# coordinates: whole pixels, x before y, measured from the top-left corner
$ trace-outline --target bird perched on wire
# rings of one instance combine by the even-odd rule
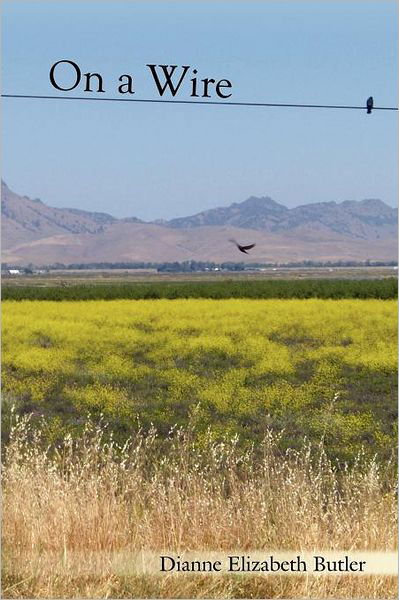
[[[367,109],[367,114],[371,114],[373,107],[373,98],[371,95],[367,100],[367,105],[366,103]]]
[[[247,250],[249,250],[253,248],[257,244],[252,244],[244,246],[239,244],[235,239],[229,239],[230,242],[234,243],[239,250],[240,251],[244,253],[248,254]]]

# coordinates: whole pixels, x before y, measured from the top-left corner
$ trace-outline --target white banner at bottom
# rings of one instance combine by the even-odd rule
[[[30,556],[22,552],[12,557],[4,557],[4,563],[12,570],[18,566],[18,571],[42,573],[49,570],[53,573],[67,573],[75,575],[98,575],[135,576],[146,575],[166,577],[173,576],[202,575],[217,575],[270,576],[275,575],[304,576],[360,576],[365,575],[398,576],[398,552],[382,551],[369,552],[361,551],[328,551],[318,550],[310,551],[250,550],[220,551],[174,551],[170,550],[158,551],[122,551],[118,552],[68,551],[66,548],[62,554],[46,552]]]

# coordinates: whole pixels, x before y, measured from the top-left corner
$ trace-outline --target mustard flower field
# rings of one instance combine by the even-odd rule
[[[70,433],[76,439],[82,434],[87,417],[105,420],[118,441],[122,442],[138,430],[147,431],[153,426],[165,438],[175,426],[192,427],[198,443],[209,434],[216,440],[225,435],[237,435],[243,446],[261,440],[270,429],[279,434],[281,449],[300,447],[305,439],[322,444],[329,456],[340,461],[349,461],[361,450],[387,459],[395,445],[397,316],[395,300],[362,299],[266,299],[182,299],[162,300],[29,301],[4,301],[3,307],[3,438],[7,443],[12,406],[20,414],[33,413],[32,422],[44,420],[46,441],[56,443]]]

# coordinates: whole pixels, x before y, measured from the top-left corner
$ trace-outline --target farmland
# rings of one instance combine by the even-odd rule
[[[94,299],[16,299],[3,302],[3,597],[218,597],[222,598],[307,597],[378,598],[395,597],[395,578],[386,576],[330,577],[185,576],[181,578],[141,575],[109,568],[115,555],[130,563],[135,552],[143,549],[155,552],[218,551],[279,548],[297,551],[319,549],[395,550],[396,483],[393,453],[396,427],[396,336],[397,312],[392,287],[382,281],[361,289],[365,297],[353,297],[361,288],[347,287],[345,298],[226,298]]]
[[[178,276],[174,278],[159,278],[153,281],[149,277],[133,282],[126,279],[110,278],[104,282],[100,279],[85,279],[81,280],[72,278],[61,280],[52,279],[36,280],[27,284],[27,277],[4,284],[2,292],[4,300],[53,300],[57,301],[68,300],[164,299],[195,298],[223,299],[234,298],[255,298],[259,299],[280,298],[333,298],[337,299],[348,298],[369,298],[392,299],[397,297],[398,284],[397,278],[389,277],[381,279],[366,279],[352,280],[331,278],[327,279],[263,279],[240,276],[228,279],[221,277],[206,279],[198,277],[193,280]]]
[[[269,428],[283,433],[282,447],[295,447],[305,436],[311,440],[323,440],[331,456],[349,460],[363,445],[386,456],[392,448],[396,415],[396,303],[389,300],[322,300],[179,299],[171,300],[40,302],[4,302],[3,384],[6,406],[15,402],[21,412],[33,412],[38,419],[45,414],[49,438],[79,433],[88,414],[96,418],[105,417],[121,441],[136,427],[153,425],[164,435],[175,425],[195,424],[198,436],[210,427],[216,436],[227,433],[239,435],[243,442],[261,438]]]

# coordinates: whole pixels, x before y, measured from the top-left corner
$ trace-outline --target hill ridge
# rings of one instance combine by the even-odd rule
[[[193,260],[242,260],[259,262],[320,259],[375,260],[396,259],[397,211],[379,199],[350,200],[313,203],[288,208],[267,196],[251,196],[242,202],[205,210],[190,216],[167,220],[143,221],[135,217],[117,218],[107,213],[88,211],[76,208],[54,208],[41,201],[16,194],[2,180],[1,185],[2,196],[3,262],[49,264],[55,262],[109,262],[143,260],[150,262]],[[227,241],[231,237],[257,245],[248,257],[234,254],[232,245]]]

